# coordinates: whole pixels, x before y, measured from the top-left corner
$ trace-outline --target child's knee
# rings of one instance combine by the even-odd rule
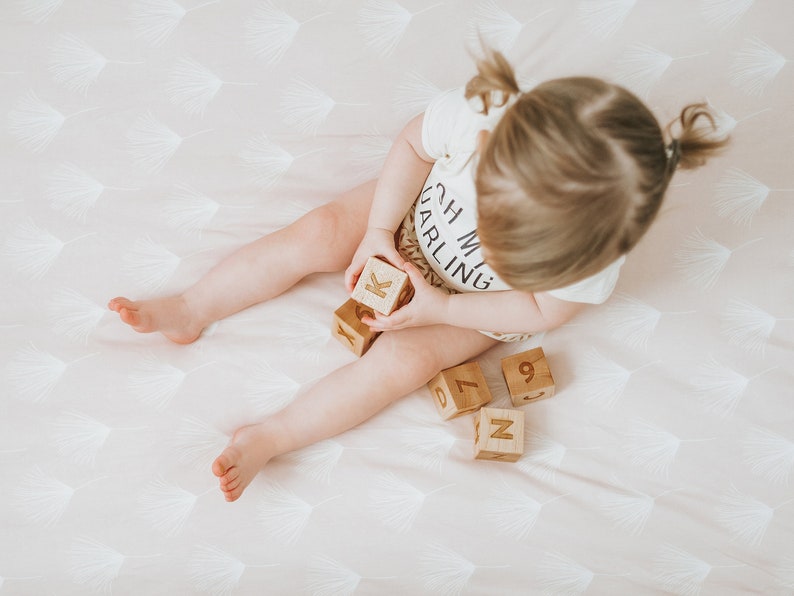
[[[349,264],[350,255],[351,235],[346,230],[345,216],[333,202],[316,208],[305,215],[297,222],[301,236],[313,249],[313,254],[317,253],[317,249],[325,262],[322,268],[332,271],[340,270]]]
[[[387,360],[387,366],[392,367],[396,374],[411,375],[428,379],[437,374],[440,369],[442,359],[438,347],[427,341],[416,341],[420,338],[411,333],[402,333],[398,331],[382,333],[369,351]]]

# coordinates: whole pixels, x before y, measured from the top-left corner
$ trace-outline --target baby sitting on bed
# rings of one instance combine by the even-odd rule
[[[276,414],[237,430],[212,467],[227,501],[234,501],[272,457],[312,444],[356,426],[397,399],[423,386],[440,371],[475,357],[499,341],[510,341],[564,324],[588,304],[602,304],[612,292],[626,253],[637,243],[655,217],[675,169],[699,166],[727,141],[717,134],[714,117],[704,104],[689,105],[663,131],[648,108],[627,90],[596,78],[554,79],[522,93],[512,67],[500,53],[487,50],[468,86],[439,96],[404,128],[391,149],[379,179],[356,188],[281,229],[239,249],[180,295],[143,301],[114,298],[108,305],[133,329],[143,333],[158,331],[176,343],[191,343],[210,323],[283,293],[310,273],[344,271],[347,288],[351,292],[369,256],[379,256],[405,271],[416,290],[413,300],[387,317],[379,313],[363,322],[384,333],[364,356],[332,372]]]

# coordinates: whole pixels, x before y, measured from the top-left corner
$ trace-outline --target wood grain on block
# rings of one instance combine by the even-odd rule
[[[405,272],[376,257],[370,257],[366,264],[352,293],[352,298],[361,303],[374,309],[383,314],[388,315],[396,309],[408,302],[413,295],[413,288]]]

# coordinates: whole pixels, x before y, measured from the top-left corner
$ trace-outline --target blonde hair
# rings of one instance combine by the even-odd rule
[[[479,154],[475,180],[478,197],[478,235],[488,264],[512,288],[534,292],[561,288],[595,274],[635,246],[654,218],[676,167],[695,168],[728,142],[718,134],[714,116],[706,104],[690,104],[663,131],[652,113],[641,100],[622,87],[595,78],[577,77],[551,80],[521,94],[512,68],[502,54],[487,49],[485,58],[477,62],[478,74],[466,85],[466,98],[481,98],[484,112],[507,104],[512,95],[518,98],[507,108]],[[670,128],[678,123],[682,131],[673,139]]]

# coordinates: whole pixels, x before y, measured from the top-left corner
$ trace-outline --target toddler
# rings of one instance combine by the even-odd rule
[[[252,425],[239,428],[212,466],[227,501],[235,501],[271,458],[330,437],[358,425],[399,398],[421,387],[440,371],[475,357],[500,341],[515,340],[562,325],[589,304],[602,304],[613,290],[626,253],[637,243],[655,216],[676,167],[696,167],[727,142],[717,132],[715,121],[706,104],[688,105],[664,131],[644,103],[623,88],[594,78],[564,78],[547,82],[521,93],[511,66],[500,53],[487,50],[467,88],[446,92],[405,126],[388,154],[381,176],[312,211],[290,225],[237,250],[181,295],[138,302],[116,297],[108,305],[136,332],[158,331],[176,343],[191,343],[210,323],[282,293],[311,273],[345,271],[345,284],[351,292],[369,256],[378,255],[406,272],[416,291],[412,301],[390,315],[364,319],[373,330],[384,332],[364,356],[330,373],[280,411]]]

